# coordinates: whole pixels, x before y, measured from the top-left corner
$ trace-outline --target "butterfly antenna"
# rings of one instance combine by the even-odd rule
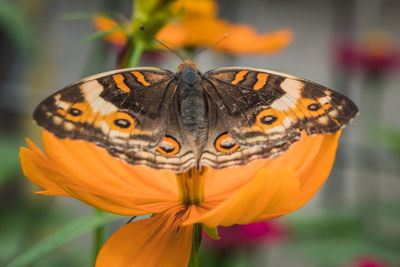
[[[189,61],[192,61],[193,57],[194,58],[204,51],[212,48],[215,47],[224,40],[230,36],[230,33],[226,33],[223,37],[218,40],[213,44],[209,46],[203,48],[194,53],[189,59]]]
[[[147,34],[149,37],[160,44],[171,52],[177,56],[184,62],[185,60],[181,55],[171,48],[169,47],[165,44],[159,40],[154,37],[154,35],[153,35],[147,31],[144,27],[145,26],[140,26],[140,30]]]

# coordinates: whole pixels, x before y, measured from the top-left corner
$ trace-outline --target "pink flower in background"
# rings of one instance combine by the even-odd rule
[[[400,50],[389,35],[382,32],[372,32],[362,42],[342,41],[335,48],[335,58],[338,64],[349,71],[361,71],[370,74],[379,74],[396,71],[400,66]]]
[[[388,263],[381,259],[376,256],[370,255],[364,255],[366,256],[361,256],[356,258],[348,265],[342,266],[345,267],[390,267],[390,265]]]
[[[263,222],[252,223],[245,225],[236,225],[229,227],[219,227],[218,230],[219,236],[222,238],[219,240],[214,240],[210,238],[207,234],[203,233],[203,239],[206,245],[207,245],[218,250],[223,250],[223,251],[240,249],[240,248],[258,245],[259,244],[269,244],[281,241],[285,239],[287,235],[287,230],[285,226],[281,222],[275,221],[267,221]]]

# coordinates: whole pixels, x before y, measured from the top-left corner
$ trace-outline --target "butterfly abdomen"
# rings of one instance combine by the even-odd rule
[[[179,84],[176,94],[178,99],[179,113],[181,122],[186,134],[191,139],[198,144],[201,144],[205,142],[208,134],[208,120],[207,103],[204,90],[200,83],[201,79],[200,73],[197,68],[190,66],[184,66],[178,74]]]

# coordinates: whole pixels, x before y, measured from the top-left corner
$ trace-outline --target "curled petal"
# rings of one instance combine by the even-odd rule
[[[159,266],[168,267],[186,267],[189,260],[192,245],[193,225],[182,226],[182,222],[187,215],[186,207],[181,206],[170,210],[167,212],[151,218],[129,223],[121,228],[108,239],[100,251],[96,263],[96,267],[107,267],[111,266],[116,267],[136,266],[147,267]]]

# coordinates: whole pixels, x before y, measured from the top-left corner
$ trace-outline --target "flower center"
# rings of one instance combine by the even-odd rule
[[[178,188],[179,196],[179,201],[184,204],[189,205],[198,204],[204,201],[204,188],[205,178],[208,168],[204,167],[199,168],[201,169],[192,168],[184,173],[180,173],[176,174]]]

